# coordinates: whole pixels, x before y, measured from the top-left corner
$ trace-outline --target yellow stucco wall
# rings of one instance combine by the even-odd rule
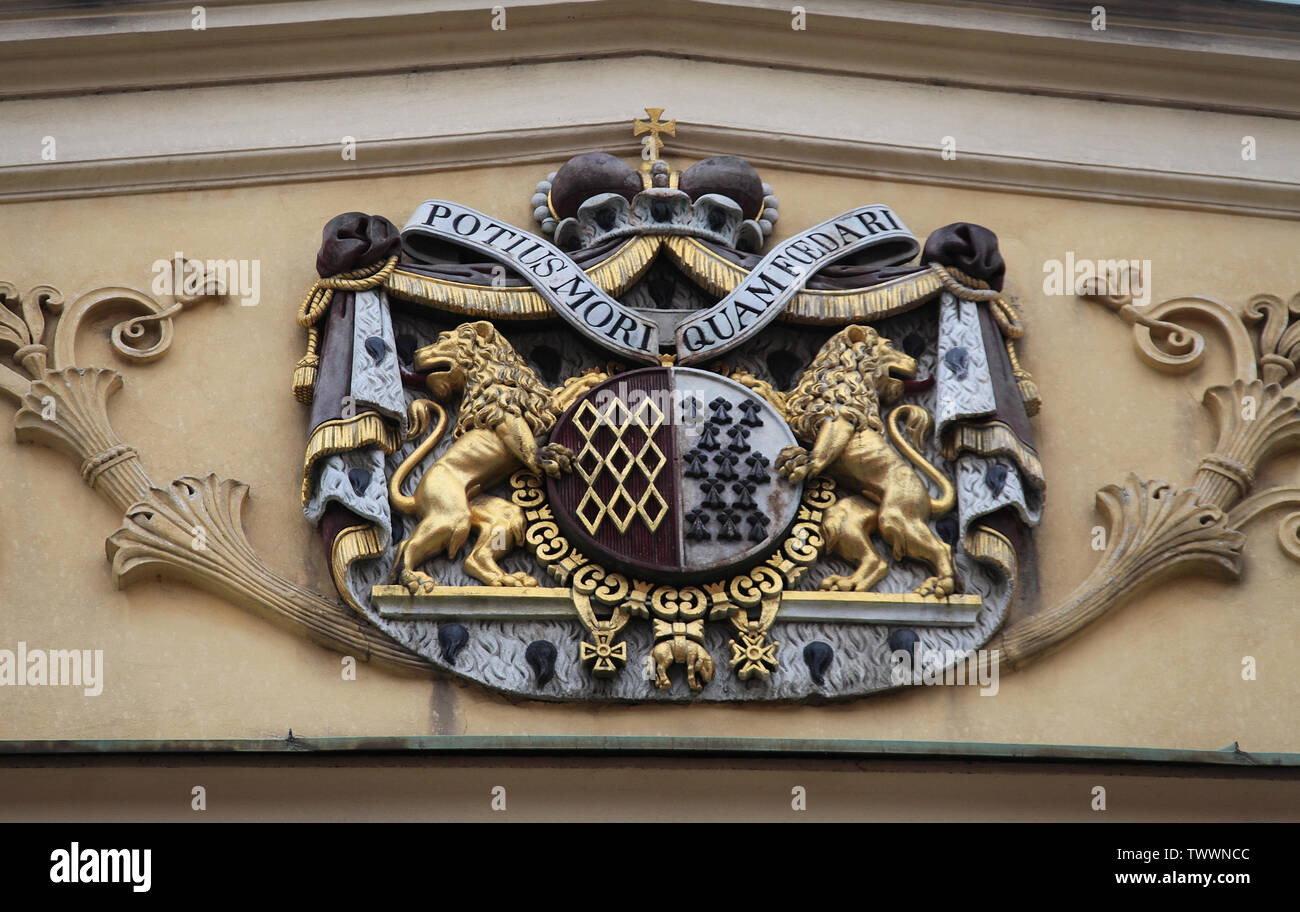
[[[420,734],[639,734],[996,741],[1216,749],[1237,740],[1245,751],[1300,751],[1294,694],[1300,651],[1295,585],[1300,568],[1277,548],[1275,520],[1250,527],[1242,581],[1181,580],[1143,594],[1024,672],[1003,675],[997,697],[980,697],[974,688],[921,688],[830,706],[594,706],[512,702],[474,685],[400,675],[362,665],[356,681],[341,680],[339,656],[192,587],[163,580],[115,591],[104,556],[104,540],[120,523],[115,510],[82,484],[68,457],[8,440],[0,452],[0,647],[104,649],[104,694],[89,699],[74,688],[0,688],[0,739],[265,737]],[[304,340],[292,314],[311,279],[322,224],[340,211],[358,210],[385,215],[400,226],[423,198],[450,198],[526,226],[532,186],[557,163],[365,180],[11,204],[0,207],[0,278],[25,288],[49,282],[71,298],[102,285],[150,286],[152,262],[180,251],[193,258],[260,258],[263,301],[256,307],[205,304],[179,317],[171,353],[152,366],[124,366],[107,350],[105,325],[83,333],[78,363],[118,367],[127,381],[110,408],[119,436],[137,447],[155,482],[209,472],[242,480],[253,490],[245,515],[249,539],[270,564],[296,583],[333,593],[320,545],[302,515],[298,498],[306,415],[287,388]],[[1232,379],[1221,340],[1214,335],[1205,365],[1189,376],[1169,377],[1141,363],[1126,325],[1093,303],[1041,294],[1042,261],[1065,256],[1151,259],[1157,300],[1199,293],[1238,307],[1259,291],[1289,297],[1300,289],[1300,223],[764,170],[781,200],[780,236],[862,203],[889,203],[919,238],[951,220],[978,221],[997,232],[1030,329],[1021,357],[1038,381],[1046,405],[1035,426],[1050,488],[1038,541],[1042,603],[1064,597],[1093,566],[1094,491],[1131,473],[1186,483],[1213,441],[1199,401],[1203,387]],[[1260,481],[1296,479],[1300,460],[1284,456]],[[1258,662],[1258,681],[1241,680],[1241,660],[1249,654]]]

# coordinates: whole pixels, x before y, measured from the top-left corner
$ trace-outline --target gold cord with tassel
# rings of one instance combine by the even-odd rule
[[[362,291],[382,286],[394,270],[399,256],[393,255],[384,262],[316,280],[304,299],[298,311],[297,318],[299,325],[308,329],[307,352],[295,365],[292,390],[296,399],[305,405],[310,405],[314,397],[314,388],[319,372],[320,361],[318,352],[320,333],[317,324],[327,311],[335,290]]]

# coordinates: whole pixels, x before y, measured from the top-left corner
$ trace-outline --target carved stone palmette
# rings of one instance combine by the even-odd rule
[[[1238,377],[1230,386],[1219,385],[1207,389],[1202,400],[1218,427],[1218,437],[1214,450],[1200,461],[1194,484],[1204,502],[1226,509],[1250,493],[1258,467],[1274,452],[1300,443],[1300,412],[1296,397],[1285,394],[1277,383],[1265,383],[1258,379],[1247,382]]]
[[[18,440],[47,446],[80,460],[80,476],[91,488],[100,492],[123,511],[149,487],[149,480],[134,448],[120,440],[112,428],[107,411],[107,399],[122,388],[122,377],[117,371],[100,368],[49,371],[32,385],[15,417],[15,433]]]
[[[239,506],[248,488],[237,482],[222,482],[216,489],[206,480],[183,478],[167,492],[154,487],[134,447],[118,438],[108,415],[108,400],[122,388],[123,378],[115,369],[75,367],[77,333],[87,320],[125,306],[144,313],[116,324],[110,335],[113,351],[130,362],[145,363],[165,355],[172,338],[172,318],[186,305],[222,294],[208,282],[196,295],[178,295],[170,306],[134,289],[112,286],[88,291],[66,306],[62,295],[49,285],[38,285],[20,298],[11,282],[0,282],[0,343],[13,348],[12,359],[28,376],[0,364],[0,391],[19,405],[13,422],[18,441],[50,447],[76,459],[82,480],[129,516],[108,545],[110,557],[122,556],[114,577],[120,587],[142,578],[166,576],[185,580],[274,619],[336,651],[409,669],[427,669],[429,663],[368,625],[340,604],[289,582],[255,558],[239,526]],[[202,540],[214,546],[202,560],[191,546],[198,528],[203,530]],[[157,324],[157,340],[149,342],[144,324]],[[47,328],[47,312],[58,318]]]
[[[1098,492],[1098,505],[1109,520],[1107,548],[1095,569],[1065,600],[1012,625],[989,642],[987,655],[996,652],[1013,668],[1050,651],[1074,633],[1106,614],[1145,584],[1180,573],[1209,570],[1239,575],[1244,535],[1239,530],[1246,523],[1276,507],[1300,505],[1300,488],[1275,488],[1251,495],[1259,467],[1277,451],[1300,444],[1300,408],[1295,393],[1296,356],[1300,353],[1300,323],[1291,322],[1300,311],[1300,294],[1288,306],[1272,295],[1255,296],[1242,313],[1214,299],[1198,297],[1175,298],[1145,307],[1135,307],[1132,297],[1094,289],[1079,295],[1107,307],[1132,326],[1139,353],[1153,368],[1182,374],[1203,363],[1205,337],[1173,321],[1184,316],[1210,320],[1227,338],[1236,376],[1231,384],[1207,388],[1202,401],[1218,427],[1215,448],[1200,460],[1193,484],[1182,490],[1164,481],[1145,482],[1131,475],[1123,487],[1111,485]],[[1278,532],[1284,552],[1300,561],[1300,511],[1285,517]],[[1258,343],[1252,341],[1247,323],[1259,325]]]
[[[375,659],[416,670],[427,665],[374,630],[361,619],[342,614],[335,603],[276,574],[260,560],[244,535],[240,514],[249,489],[244,483],[209,475],[203,478],[182,476],[165,489],[150,487],[144,497],[128,508],[122,527],[108,538],[107,549],[115,584],[122,589],[140,580],[164,576],[188,582],[277,622],[306,631],[311,638],[337,650],[341,642],[353,644],[361,660]]]
[[[1226,514],[1218,508],[1201,502],[1196,488],[1181,489],[1166,481],[1145,481],[1131,474],[1123,485],[1108,485],[1097,493],[1097,504],[1107,520],[1106,549],[1091,573],[1065,600],[1012,626],[995,637],[986,648],[987,653],[997,652],[1001,661],[1014,668],[1032,656],[1037,657],[1101,617],[1143,586],[1174,575],[1195,571],[1215,572],[1235,578],[1240,572],[1244,534],[1229,527]]]
[[[26,295],[20,295],[14,283],[0,281],[0,341],[14,346],[12,360],[26,371],[29,377],[40,377],[47,368],[49,351],[42,341],[45,334],[47,310],[57,314],[63,308],[64,300],[59,291],[48,284],[33,287]],[[0,375],[0,392],[11,386],[3,382],[4,377]],[[9,308],[10,301],[17,305],[17,313]],[[0,371],[8,372],[7,368],[0,367]],[[11,380],[17,376],[9,372]]]
[[[1259,327],[1259,360],[1261,376],[1266,383],[1284,383],[1295,376],[1300,365],[1300,318],[1300,294],[1293,296],[1288,304],[1284,304],[1279,297],[1264,294],[1252,297],[1243,313],[1244,320]]]

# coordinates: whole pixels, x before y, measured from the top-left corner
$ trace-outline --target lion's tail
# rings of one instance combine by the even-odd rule
[[[399,466],[390,479],[389,496],[391,504],[402,513],[409,515],[419,515],[414,496],[401,493],[402,484],[410,473],[435,447],[444,433],[447,423],[446,411],[437,403],[428,399],[417,399],[410,405],[409,414],[414,427],[409,437],[417,437],[429,427],[431,414],[436,412],[437,424],[428,435]]]
[[[951,510],[955,504],[955,489],[950,480],[924,458],[922,451],[933,426],[933,419],[927,410],[914,404],[897,406],[890,414],[887,425],[891,442],[916,465],[925,476],[940,487],[941,494],[938,499],[931,498],[930,503],[931,516],[939,516]],[[901,431],[897,422],[901,417],[906,423]]]

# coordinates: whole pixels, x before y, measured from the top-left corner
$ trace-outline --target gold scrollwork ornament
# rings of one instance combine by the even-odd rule
[[[767,639],[778,612],[782,591],[794,585],[820,556],[825,543],[819,527],[824,511],[836,503],[834,482],[820,476],[807,480],[795,525],[764,563],[732,578],[696,586],[673,586],[627,577],[586,558],[558,530],[540,476],[524,469],[511,476],[512,502],[523,510],[527,526],[521,540],[556,580],[570,586],[577,615],[592,639],[579,645],[579,659],[594,677],[614,677],[628,661],[627,643],[614,639],[633,615],[650,619],[655,641],[651,651],[657,688],[672,688],[668,672],[674,663],[685,666],[688,688],[697,693],[712,680],[716,666],[705,645],[705,622],[728,618],[737,629],[730,665],[742,681],[756,676],[766,679],[778,666],[779,643]],[[610,619],[598,619],[593,603],[613,609]],[[759,609],[758,619],[750,620],[749,609]]]

